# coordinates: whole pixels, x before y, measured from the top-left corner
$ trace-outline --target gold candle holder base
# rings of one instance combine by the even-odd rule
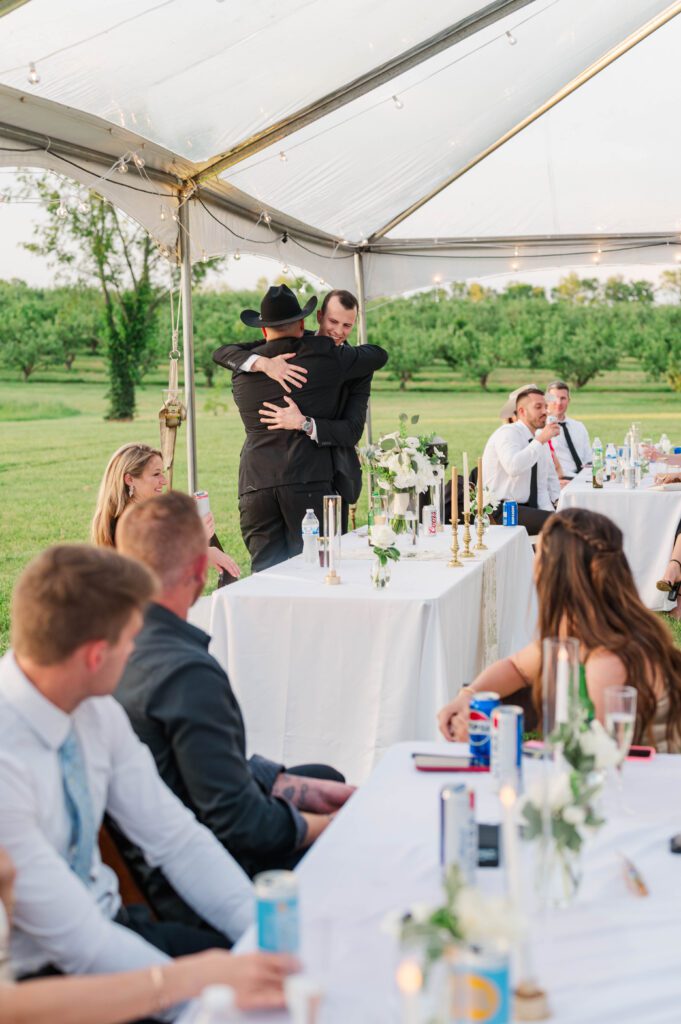
[[[551,1014],[546,993],[532,981],[519,982],[514,992],[514,1019],[521,1021],[542,1021],[550,1018]]]
[[[448,563],[448,567],[462,567],[463,564],[458,557],[459,548],[458,537],[458,528],[456,523],[452,521],[452,542],[451,547],[452,557]]]
[[[330,569],[325,578],[325,583],[328,585],[338,585],[342,582],[340,576],[336,573],[335,569]]]
[[[487,547],[484,543],[484,530],[483,517],[481,513],[478,513],[476,529],[477,537],[477,542],[474,547],[474,550],[479,551],[487,550]]]
[[[470,521],[470,513],[464,513],[463,547],[462,556],[464,558],[475,558],[474,554],[470,549],[471,540]]]

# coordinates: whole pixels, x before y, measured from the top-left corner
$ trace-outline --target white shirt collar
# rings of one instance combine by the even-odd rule
[[[26,676],[17,663],[12,651],[8,651],[0,661],[0,695],[24,720],[27,724],[48,747],[58,750],[65,740],[71,727],[71,717],[43,696],[35,686]]]
[[[518,419],[512,426],[514,426],[526,435],[530,440],[534,437],[533,433],[527,425]]]

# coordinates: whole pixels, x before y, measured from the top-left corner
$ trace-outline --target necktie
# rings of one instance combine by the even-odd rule
[[[575,464],[576,473],[579,473],[583,467],[583,465],[576,450],[568,429],[567,422],[560,422],[559,424],[563,430],[568,448]]]
[[[538,461],[536,461],[532,467],[531,470],[530,491],[528,500],[526,503],[527,506],[533,508],[537,508],[538,480]],[[534,439],[530,438],[528,444]]]
[[[87,885],[90,879],[90,872],[96,837],[92,805],[82,752],[75,731],[71,728],[66,739],[59,749],[59,755],[66,805],[71,825],[71,834],[67,858],[71,870]]]

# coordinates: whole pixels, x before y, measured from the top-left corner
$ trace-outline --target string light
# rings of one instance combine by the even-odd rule
[[[284,163],[287,162],[288,158],[285,152],[286,151],[281,150],[279,154],[279,160]]]
[[[514,249],[514,256],[517,257],[519,256],[519,250],[517,246]]]
[[[505,32],[509,45],[514,46],[517,44],[517,39],[510,30]]]
[[[90,207],[86,197],[81,197],[77,208],[80,213],[84,214],[88,212]]]
[[[271,218],[270,214],[266,211],[262,211],[261,216],[261,218],[265,224],[269,226],[271,223]]]
[[[392,99],[396,109],[400,110],[403,109],[404,105],[403,103],[397,95],[392,95]]]
[[[238,249],[234,251],[233,257],[235,261],[239,261],[241,258],[240,252]]]
[[[441,284],[443,279],[442,274],[436,273],[433,278],[433,282],[437,285]]]
[[[205,265],[209,262],[209,258],[207,254],[205,249],[202,249],[202,261]]]
[[[165,222],[166,218],[166,214],[165,209],[163,205],[161,205],[160,214],[160,220]]]
[[[145,162],[144,158],[137,153],[135,151],[132,155],[132,159],[137,169],[140,170],[145,167]]]
[[[63,198],[62,198],[57,209],[56,213],[59,218],[62,219],[66,218],[68,214],[68,209],[65,202]]]
[[[178,222],[179,218],[177,213],[175,212],[174,211],[172,215],[172,219],[174,222]]]
[[[290,269],[288,265],[284,265],[283,269],[282,267],[282,272],[284,275],[288,275],[290,273]]]
[[[511,270],[516,271],[518,271],[520,265],[518,260],[514,259],[511,263]]]
[[[124,174],[128,172],[128,167],[127,162],[125,157],[122,157],[118,162],[117,167],[118,173]]]
[[[37,85],[40,81],[40,77],[36,69],[35,63],[31,62],[29,65],[28,82],[32,85]]]

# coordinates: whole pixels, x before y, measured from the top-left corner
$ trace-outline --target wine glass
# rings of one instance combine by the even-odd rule
[[[633,686],[610,686],[605,689],[605,728],[617,745],[620,755],[617,766],[616,775],[622,810],[631,813],[630,809],[624,806],[623,791],[623,765],[632,742],[636,719],[637,692]]]

